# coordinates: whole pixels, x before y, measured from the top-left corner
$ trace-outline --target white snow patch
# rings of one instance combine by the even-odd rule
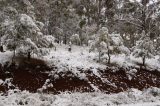
[[[5,63],[6,62],[11,60],[13,56],[13,52],[9,51],[5,51],[7,52],[0,52],[0,62],[3,66]]]
[[[151,93],[154,88],[152,88],[142,91],[140,91],[136,89],[131,89],[125,92],[117,93],[119,94],[106,94],[98,92],[90,93],[69,93],[65,92],[61,94],[57,95],[50,94],[34,93],[30,93],[26,91],[12,90],[11,90],[7,93],[9,94],[5,96],[2,94],[0,94],[0,106],[22,106],[20,105],[29,106],[158,106],[160,103],[160,95],[154,95]],[[160,90],[156,90],[157,94],[159,91]],[[158,89],[160,88],[155,88]]]
[[[99,68],[105,68],[106,66],[96,62],[93,60],[96,55],[95,53],[89,53],[89,49],[87,47],[73,46],[72,45],[72,50],[70,53],[68,50],[69,46],[65,45],[59,46],[61,45],[58,45],[57,50],[58,51],[52,50],[51,49],[50,55],[46,56],[43,56],[52,63],[58,66],[59,67],[63,65],[64,66],[66,66],[70,68],[72,67],[75,68],[83,68],[85,69],[96,68],[94,69]]]

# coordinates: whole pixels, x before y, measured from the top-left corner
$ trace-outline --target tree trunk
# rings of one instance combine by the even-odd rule
[[[16,53],[16,49],[14,49],[12,60],[12,63],[15,63],[15,59],[14,61]]]
[[[71,45],[69,45],[68,51],[71,52],[72,50]]]
[[[147,8],[146,4],[143,4],[142,17],[142,32],[144,29],[146,35],[148,32],[146,24],[147,24],[146,21],[147,20],[146,9]]]
[[[4,45],[0,46],[0,52],[3,52],[4,51],[3,46]]]
[[[13,57],[15,57],[16,53],[16,50],[14,48],[14,53]]]
[[[99,51],[99,64],[101,61],[101,51]]]
[[[65,44],[66,46],[67,42],[67,37],[65,33],[64,38],[63,44]]]
[[[82,28],[79,33],[80,40],[79,45],[80,47],[82,44]]]
[[[88,21],[88,22],[89,27],[91,24],[90,15],[89,11],[90,12],[88,7],[87,11],[88,15],[87,17]]]
[[[108,51],[108,64],[110,64],[110,58],[111,60],[109,49]]]
[[[108,45],[110,44],[107,44],[108,54],[107,52],[108,56],[108,64],[110,64],[110,59],[111,59],[109,47]]]
[[[98,7],[97,20],[97,32],[99,30],[100,26],[100,19],[101,7],[102,9],[101,4],[102,0],[98,0]]]
[[[31,52],[29,50],[28,55],[28,60],[32,59],[31,58]]]
[[[142,65],[145,66],[145,62],[146,58],[144,55],[142,59],[143,63]]]
[[[90,15],[88,15],[88,25],[91,25],[90,19]]]
[[[134,36],[136,35],[131,35],[130,33],[130,47],[133,47],[135,44],[135,39]]]

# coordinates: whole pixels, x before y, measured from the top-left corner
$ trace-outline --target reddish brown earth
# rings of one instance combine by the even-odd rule
[[[56,93],[56,94],[64,91],[68,91],[89,92],[93,92],[94,90],[91,86],[89,82],[90,82],[100,90],[106,93],[116,93],[124,91],[130,88],[136,88],[140,90],[151,87],[151,86],[160,88],[160,72],[156,71],[150,71],[143,69],[137,69],[138,71],[135,76],[133,76],[132,80],[129,80],[123,68],[119,68],[119,71],[114,72],[109,68],[105,70],[99,70],[99,74],[101,75],[101,78],[100,78],[93,74],[91,70],[83,70],[79,69],[80,72],[85,74],[87,76],[88,80],[84,80],[80,79],[74,75],[69,71],[62,73],[62,72],[58,74],[60,78],[56,79],[55,79],[45,72],[54,71],[55,71],[53,67],[51,68],[47,66],[43,60],[33,59],[29,60],[29,61],[25,58],[20,58],[19,60],[18,58],[19,64],[19,65],[12,64],[10,65],[6,63],[5,67],[0,66],[0,79],[4,80],[7,78],[12,78],[12,82],[13,86],[9,86],[9,88],[7,84],[0,85],[0,91],[5,92],[9,89],[13,89],[17,88],[21,90],[27,90],[31,92],[35,92],[44,85],[47,79],[50,79],[49,84],[53,84],[53,87],[47,87],[49,88],[43,90],[43,92],[49,92]],[[106,82],[102,81],[102,79],[107,80]]]

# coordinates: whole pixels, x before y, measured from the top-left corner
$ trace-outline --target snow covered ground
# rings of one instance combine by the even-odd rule
[[[90,68],[95,69],[99,68],[101,69],[105,69],[107,66],[105,64],[99,63],[95,60],[98,58],[98,53],[96,52],[90,52],[89,54],[89,47],[76,46],[74,45],[72,46],[72,50],[70,53],[68,50],[69,46],[67,45],[61,45],[57,44],[56,46],[57,48],[56,52],[54,49],[50,49],[50,51],[48,55],[43,56],[43,59],[47,61],[50,65],[54,65],[53,64],[60,68],[63,67],[73,68],[77,68],[90,69]],[[123,67],[133,66],[134,67],[140,67],[136,64],[138,63],[142,63],[142,59],[140,58],[136,58],[131,55],[129,56],[128,57],[123,54],[118,54],[120,55],[112,55],[111,58],[111,63],[117,64],[118,66]],[[160,58],[159,56],[155,56],[155,58],[150,59],[146,59],[147,68],[152,69],[156,69],[160,71],[160,61],[157,60]],[[12,56],[13,56],[13,52],[9,51],[2,53],[0,53],[0,63],[4,64],[7,61],[11,60]],[[42,58],[38,56],[39,57],[35,56],[35,57],[40,58]]]
[[[86,68],[85,69],[92,67],[93,68],[104,68],[107,66],[98,63],[94,61],[93,62],[94,56],[95,58],[97,54],[92,52],[90,54],[89,52],[89,48],[87,47],[76,46],[72,46],[72,50],[70,53],[68,50],[69,46],[65,45],[62,46],[58,45],[56,51],[52,50],[51,51],[49,56],[45,56],[45,58],[49,59],[50,61],[54,62],[54,64],[60,65],[64,65],[70,67]]]
[[[63,67],[63,66],[71,68],[76,68],[91,69],[89,68],[95,69],[99,68],[101,69],[105,69],[106,67],[107,66],[101,63],[99,63],[94,59],[98,58],[98,53],[96,52],[90,52],[89,54],[89,47],[74,46],[73,44],[72,48],[72,52],[69,52],[68,50],[69,46],[65,45],[57,45],[57,50],[51,50],[50,54],[46,56],[44,56],[44,59],[50,62],[50,64],[53,64],[57,66],[58,67]],[[123,54],[118,54],[120,55],[112,55],[111,58],[111,63],[117,64],[118,66],[123,67],[130,67],[128,66],[136,67],[140,67],[136,64],[138,63],[142,63],[142,59],[140,58],[136,58],[131,55],[129,56],[128,57]],[[160,62],[158,60],[159,56],[155,56],[155,58],[150,59],[146,59],[147,68],[152,70],[156,69],[160,71]]]
[[[135,89],[131,89],[125,92],[114,94],[109,95],[101,93],[68,93],[68,92],[57,95],[48,94],[30,93],[26,91],[20,92],[22,91],[9,91],[8,96],[0,95],[0,106],[22,106],[20,105],[29,106],[160,106],[160,89],[156,88],[151,88],[143,91],[140,91]]]

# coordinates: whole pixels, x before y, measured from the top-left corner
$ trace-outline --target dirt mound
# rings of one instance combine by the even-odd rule
[[[87,70],[77,69],[81,73],[83,73],[86,77],[86,79],[82,79],[77,76],[70,71],[70,70],[57,73],[56,70],[57,69],[55,66],[50,68],[46,64],[43,60],[35,59],[28,60],[25,58],[19,58],[17,59],[19,63],[20,64],[12,64],[10,65],[6,64],[3,68],[1,65],[0,70],[0,79],[4,81],[0,86],[0,91],[5,92],[9,89],[13,89],[17,88],[21,90],[27,90],[31,92],[35,92],[39,91],[44,92],[51,92],[56,94],[60,92],[66,91],[70,91],[75,92],[73,91],[84,92],[93,92],[97,89],[106,93],[116,93],[124,91],[130,88],[136,88],[140,90],[151,87],[160,87],[160,72],[156,71],[150,71],[143,69],[137,69],[136,73],[131,79],[127,76],[126,71],[125,69],[121,68],[119,68],[119,70],[114,72],[111,68],[109,68],[105,70],[98,70],[99,75],[97,76],[91,69]],[[55,75],[57,76],[51,76],[50,73],[51,71],[58,74]]]

